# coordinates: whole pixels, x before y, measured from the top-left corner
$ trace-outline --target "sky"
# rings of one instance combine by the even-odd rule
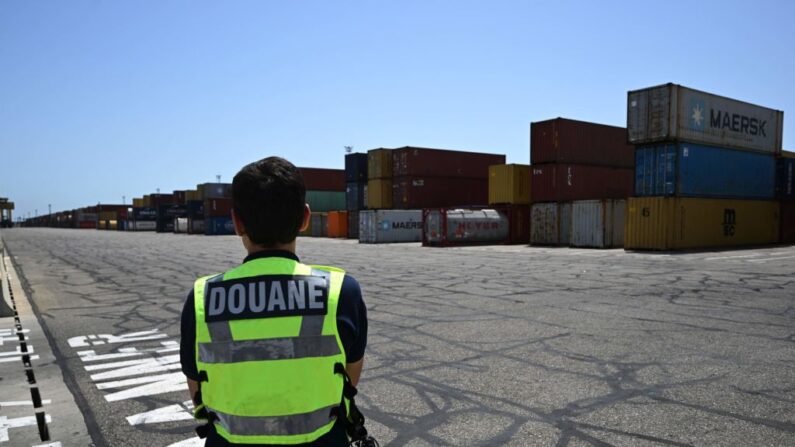
[[[361,152],[378,147],[422,146],[506,154],[509,163],[529,163],[529,123],[559,116],[625,127],[627,91],[671,82],[785,111],[784,148],[795,148],[795,28],[795,1],[477,1],[455,0],[350,1],[0,0],[0,195],[16,202],[16,217],[76,208],[100,203],[117,203],[160,190],[164,193],[220,178],[227,183],[244,164],[271,155],[283,156],[299,166],[344,168],[344,145]]]

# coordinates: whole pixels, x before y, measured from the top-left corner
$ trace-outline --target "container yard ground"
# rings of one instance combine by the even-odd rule
[[[342,266],[361,282],[369,310],[370,336],[359,400],[374,435],[386,446],[465,446],[754,445],[779,446],[795,444],[795,246],[669,254],[521,246],[488,246],[436,249],[413,244],[364,246],[348,240],[301,238],[297,249],[303,261]],[[21,280],[59,352],[93,436],[98,446],[195,446],[186,395],[173,351],[183,299],[194,277],[229,268],[242,260],[243,250],[235,237],[200,237],[186,235],[44,229],[13,229],[0,232],[15,262]],[[134,363],[145,352],[150,364]]]

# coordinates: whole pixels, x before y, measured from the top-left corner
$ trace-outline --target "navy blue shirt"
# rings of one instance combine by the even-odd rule
[[[352,276],[345,274],[339,298],[337,310],[337,327],[346,356],[346,363],[354,363],[362,359],[365,351],[367,335],[367,326],[366,309],[359,284]],[[195,359],[196,330],[194,304],[194,293],[192,288],[184,305],[181,316],[180,360],[183,373],[192,380],[199,381],[199,374]],[[290,447],[347,447],[349,443],[342,422],[337,422],[330,432],[311,443],[290,445]],[[300,262],[297,256],[291,252],[278,250],[267,250],[249,255],[244,259],[244,263],[256,259],[268,257],[278,257],[291,259]],[[206,440],[205,447],[222,447],[242,445],[230,443],[212,430]],[[255,444],[244,444],[249,447]]]

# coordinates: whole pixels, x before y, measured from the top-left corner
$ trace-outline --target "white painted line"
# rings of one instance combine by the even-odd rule
[[[12,351],[0,352],[0,357],[9,356],[18,356],[24,354],[30,354],[34,353],[32,345],[28,345],[28,351],[23,353],[21,349],[21,347],[17,346],[15,350],[16,351]]]
[[[166,447],[201,447],[205,445],[205,440],[197,437],[186,440],[171,444]]]
[[[120,358],[126,358],[139,356],[144,355],[144,352],[139,352],[135,351],[131,352],[123,352],[108,354],[97,355],[94,350],[88,350],[86,351],[81,351],[77,352],[83,362],[91,362],[95,361],[108,360]],[[87,370],[89,367],[86,367]]]
[[[764,263],[764,262],[781,260],[786,259],[790,259],[795,258],[795,255],[791,256],[775,257],[770,258],[758,259],[749,260],[749,262],[759,262]]]
[[[105,399],[110,402],[139,397],[187,390],[187,386],[186,377],[181,372],[144,377],[97,384],[97,388],[101,390],[107,389],[131,387],[127,389],[113,393],[105,395]]]
[[[31,447],[62,447],[62,446],[61,442],[52,442],[52,443],[36,445]]]
[[[10,440],[9,435],[9,429],[30,426],[35,426],[38,424],[35,416],[22,417],[18,418],[10,419],[5,416],[0,416],[0,442],[7,442]],[[45,415],[46,422],[51,422],[51,418],[49,415]]]
[[[20,354],[19,356],[0,359],[0,363],[2,363],[21,362],[22,357]],[[40,357],[37,355],[32,355],[31,357],[30,355],[30,360],[39,360]]]
[[[102,345],[106,343],[112,344],[117,343],[125,343],[154,340],[160,339],[168,337],[168,335],[159,331],[159,329],[123,334],[119,336],[115,336],[110,334],[98,334],[74,337],[68,339],[69,346],[74,348],[79,347],[88,347],[92,345]]]
[[[91,375],[91,379],[95,381],[111,379],[149,373],[167,371],[181,369],[180,358],[179,354],[153,358],[120,362],[116,364],[124,364],[124,367],[113,370]],[[104,365],[91,365],[97,367],[103,367],[104,370],[112,366]]]
[[[137,414],[126,418],[130,425],[137,425],[155,423],[159,423],[176,421],[189,420],[193,419],[193,415],[189,413],[180,404],[175,404],[146,412]]]
[[[4,407],[13,406],[33,406],[33,402],[31,401],[0,401],[0,408]],[[43,399],[42,402],[43,405],[51,404],[51,399]]]

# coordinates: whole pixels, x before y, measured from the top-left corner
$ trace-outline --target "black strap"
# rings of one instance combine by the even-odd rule
[[[344,377],[343,395],[339,409],[337,413],[338,417],[341,417],[347,434],[353,442],[364,440],[368,437],[368,433],[364,426],[365,422],[365,418],[356,405],[354,398],[357,393],[357,391],[344,367],[341,363],[335,363],[334,368],[335,374],[340,374]],[[345,401],[346,397],[349,402],[349,410],[346,408]]]

